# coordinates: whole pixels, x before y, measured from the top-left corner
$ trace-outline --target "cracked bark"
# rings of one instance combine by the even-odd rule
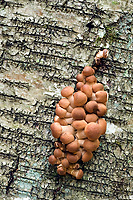
[[[0,7],[0,134],[0,194],[3,199],[19,198],[39,199],[71,199],[75,200],[79,199],[131,199],[131,152],[132,148],[131,144],[132,138],[131,133],[132,115],[131,76],[132,56],[131,37],[132,5],[130,1],[94,1],[93,4],[90,0],[46,1],[16,1],[14,0],[8,1],[2,0]],[[100,48],[109,48],[109,56],[103,68],[99,68],[96,74],[98,81],[101,82],[109,93],[108,112],[105,117],[108,123],[107,134],[100,139],[101,144],[100,148],[96,151],[92,160],[82,166],[85,173],[83,180],[77,181],[70,176],[62,177],[58,176],[54,167],[50,166],[47,159],[54,149],[54,140],[50,132],[50,125],[53,121],[55,106],[61,97],[60,92],[67,85],[75,86],[76,80],[76,75],[81,72],[85,65],[92,65],[96,54]]]

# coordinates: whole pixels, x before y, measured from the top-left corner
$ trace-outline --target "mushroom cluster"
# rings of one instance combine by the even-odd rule
[[[60,175],[66,175],[66,173],[70,174],[77,179],[81,179],[83,175],[83,172],[78,162],[80,159],[83,162],[88,162],[93,156],[93,152],[100,146],[99,137],[105,133],[106,129],[106,121],[102,117],[107,111],[106,103],[107,101],[107,93],[101,83],[97,83],[97,79],[94,75],[95,71],[91,66],[85,66],[81,74],[78,74],[76,78],[77,82],[76,86],[77,90],[75,92],[73,87],[68,86],[61,90],[61,94],[63,97],[56,106],[56,115],[54,118],[54,123],[51,124],[51,130],[53,137],[58,139],[55,143],[55,147],[54,154],[49,157],[49,163],[57,166],[57,173]],[[103,51],[99,51],[95,58],[96,65],[99,65],[101,58],[106,58],[108,55],[108,50],[104,49]]]

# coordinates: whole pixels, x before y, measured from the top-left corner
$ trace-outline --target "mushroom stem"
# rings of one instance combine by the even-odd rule
[[[79,169],[74,169],[68,168],[66,171],[67,173],[72,175],[73,176],[77,179],[81,179],[83,176],[83,171],[81,169],[77,170]]]

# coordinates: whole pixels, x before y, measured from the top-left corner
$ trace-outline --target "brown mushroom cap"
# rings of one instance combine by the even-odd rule
[[[91,114],[87,114],[85,119],[88,123],[92,122],[96,122],[98,118],[99,117],[95,114],[93,113]]]
[[[59,138],[62,132],[62,128],[60,124],[57,122],[53,122],[55,123],[52,123],[50,127],[52,132],[53,137],[55,138]]]
[[[87,124],[84,131],[89,140],[94,141],[100,137],[100,127],[97,123],[93,122],[89,122],[91,123]]]
[[[75,163],[80,159],[76,154],[68,153],[67,154],[67,160],[71,163]]]
[[[64,97],[68,97],[73,94],[74,90],[74,88],[70,86],[69,86],[65,87],[65,88],[61,90],[61,95]]]
[[[64,118],[66,116],[67,112],[66,110],[59,106],[59,104],[56,105],[56,110],[55,111],[57,116],[61,117],[59,118]]]
[[[81,88],[84,84],[83,82],[78,82],[76,85],[77,90],[80,90]]]
[[[54,155],[56,158],[60,158],[64,156],[64,154],[59,148],[54,150]]]
[[[81,88],[81,91],[85,93],[88,98],[90,98],[92,95],[92,89],[88,84],[84,84]]]
[[[87,124],[85,120],[76,120],[74,121],[73,121],[72,125],[75,129],[80,130],[80,129],[84,129]]]
[[[100,143],[98,139],[94,141],[93,142],[87,139],[86,138],[83,144],[83,146],[86,151],[90,151],[93,152],[94,151],[99,147]]]
[[[95,92],[95,93],[99,91],[103,91],[104,89],[103,85],[100,83],[95,83],[92,87],[93,92]]]
[[[98,103],[97,115],[100,116],[101,116],[105,115],[107,111],[107,107],[103,104],[102,103]]]
[[[103,51],[103,58],[107,58],[108,56],[108,51],[109,50],[105,49]]]
[[[76,77],[77,81],[79,82],[83,82],[84,81],[84,77],[83,74],[78,74]]]
[[[96,113],[96,112],[98,108],[98,103],[95,101],[90,101],[84,106],[86,111],[90,113]]]
[[[65,144],[68,144],[74,141],[74,137],[71,133],[67,132],[62,134],[61,133],[60,140],[61,142]]]
[[[64,158],[61,162],[61,163],[64,168],[68,168],[69,166],[69,162],[67,158]]]
[[[91,67],[90,66],[86,66],[83,70],[83,75],[86,76],[90,76],[94,74],[95,74],[95,70]]]
[[[60,175],[66,175],[66,171],[61,167],[60,167],[58,168],[57,169],[57,173]]]
[[[105,91],[99,91],[95,93],[96,101],[99,103],[103,103],[107,102],[107,92]]]
[[[105,134],[107,125],[107,121],[106,123],[105,119],[101,118],[98,120],[98,124],[100,125],[100,133],[101,135]]]
[[[70,103],[68,99],[64,98],[62,98],[59,102],[60,107],[64,108],[65,110],[70,104]]]
[[[82,106],[87,102],[87,98],[86,94],[82,93],[84,92],[79,91],[77,92],[75,92],[74,95],[74,102],[75,106]]]
[[[49,163],[53,165],[56,164],[57,160],[54,155],[49,156],[49,160],[48,158]]]
[[[77,140],[75,140],[66,146],[66,150],[72,153],[74,153],[78,151],[80,146]]]
[[[77,120],[80,120],[85,119],[86,114],[84,108],[80,107],[76,107],[78,108],[74,108],[72,112],[72,117]]]
[[[95,83],[97,82],[97,78],[93,75],[92,76],[86,77],[86,82],[90,84]]]
[[[83,162],[87,162],[92,159],[93,155],[92,152],[89,151],[85,152],[82,156],[82,160]]]

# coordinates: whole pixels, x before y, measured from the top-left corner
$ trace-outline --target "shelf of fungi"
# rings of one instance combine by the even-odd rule
[[[92,159],[93,155],[93,151],[96,151],[100,144],[99,139],[101,135],[105,134],[106,130],[106,121],[102,117],[106,114],[107,110],[106,106],[107,98],[107,93],[101,83],[97,83],[97,79],[94,75],[96,70],[89,66],[85,66],[81,74],[78,74],[76,78],[78,83],[76,85],[77,91],[75,92],[73,87],[68,86],[61,90],[61,94],[63,97],[56,106],[56,115],[54,118],[54,123],[51,124],[51,131],[54,138],[56,138],[54,154],[49,157],[49,163],[57,166],[57,173],[60,175],[66,175],[66,173],[70,174],[77,179],[81,179],[83,175],[83,172],[78,162],[80,159],[83,162],[87,162]],[[99,51],[96,55],[95,60],[95,64],[98,65],[100,64],[101,58],[107,58],[108,54],[108,50],[104,49],[103,51]]]

